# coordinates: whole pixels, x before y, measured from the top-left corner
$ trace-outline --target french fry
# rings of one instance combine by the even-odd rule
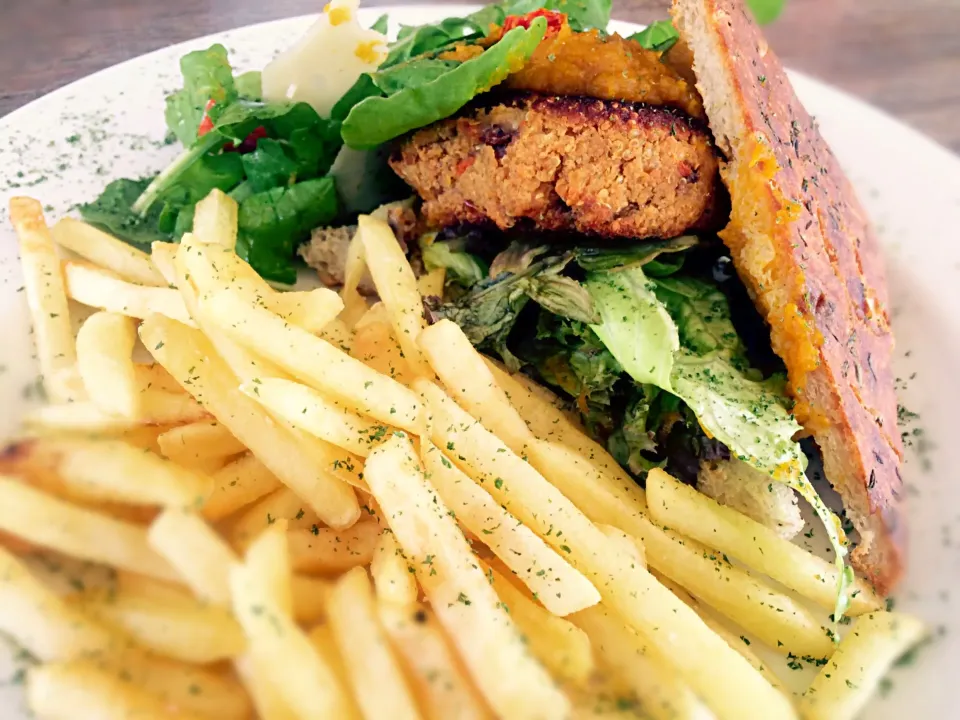
[[[238,220],[238,203],[219,189],[214,189],[196,205],[193,226],[193,233],[200,241],[219,245],[232,250],[236,247]]]
[[[204,420],[170,429],[158,437],[159,446],[163,455],[172,460],[185,464],[195,460],[233,456],[245,452],[247,448],[241,443],[223,426],[212,420]]]
[[[337,318],[328,323],[320,333],[320,337],[335,347],[349,354],[351,352],[353,344],[353,333],[341,319]]]
[[[39,201],[30,198],[16,197],[10,200],[10,217],[19,239],[20,258],[26,297],[31,316],[34,338],[46,395],[55,402],[69,402],[82,399],[72,381],[77,357],[74,335],[72,328],[66,290],[59,259]]]
[[[290,555],[287,540],[287,523],[282,519],[263,530],[251,544],[246,553],[244,563],[259,580],[261,584],[260,592],[275,606],[286,615],[293,615],[292,574]]]
[[[388,376],[405,385],[412,381],[415,377],[387,321],[358,324],[350,355],[380,373]]]
[[[412,693],[380,623],[370,580],[366,570],[362,568],[355,568],[339,578],[331,591],[328,608],[329,622],[345,665],[350,683],[362,713],[368,719],[386,717],[413,720],[421,717]],[[376,688],[376,692],[365,691],[369,682]]]
[[[668,526],[693,539],[710,546],[739,560],[751,568],[763,573],[828,610],[834,610],[839,579],[839,573],[835,565],[782,538],[765,526],[677,481],[661,470],[655,469],[647,477],[647,497],[651,515],[658,523]],[[860,579],[850,593],[850,615],[858,615],[878,609],[882,603],[871,588]]]
[[[84,716],[104,720],[128,720],[135,717],[144,720],[167,720],[171,717],[170,708],[164,701],[141,688],[119,678],[115,675],[101,669],[93,661],[75,661],[67,663],[56,663],[34,667],[28,673],[26,687],[27,704],[33,716],[46,720],[69,720],[76,717],[81,710]],[[178,712],[176,717],[185,720],[198,720],[201,716],[190,713]]]
[[[746,661],[704,625],[700,618],[635,562],[610,546],[608,539],[574,505],[536,471],[429,382],[419,380],[414,383],[432,414],[432,440],[441,447],[452,441],[458,450],[454,460],[524,524],[528,525],[593,582],[606,604],[652,643],[682,672],[685,680],[720,718],[793,718],[795,713],[786,698],[768,684]],[[366,474],[369,481],[370,465],[368,460]]]
[[[214,605],[227,606],[231,600],[228,576],[230,567],[237,559],[229,545],[198,515],[177,510],[167,510],[154,521],[149,530],[148,541],[151,547],[168,561],[176,569],[177,577],[183,580],[199,598]]]
[[[189,394],[182,392],[173,393],[160,390],[149,389],[140,392],[140,415],[136,418],[139,423],[155,425],[176,425],[194,422],[210,418],[209,413]]]
[[[415,460],[416,454],[410,441],[394,435],[391,440],[373,452],[366,463],[365,477],[401,547],[417,572],[418,580],[440,621],[451,638],[477,686],[495,713],[513,718],[565,717],[569,712],[569,702],[554,686],[544,667],[527,652],[517,628],[499,601],[455,521],[424,477]]]
[[[156,270],[163,278],[167,287],[177,287],[177,280],[175,266],[175,259],[179,244],[160,241],[154,241],[151,245],[151,252],[150,259]]]
[[[355,413],[338,402],[324,398],[321,394],[306,386],[292,381],[275,378],[263,378],[259,382],[245,383],[240,388],[250,399],[260,403],[271,412],[297,427],[322,440],[365,458],[390,432],[390,426]]]
[[[411,391],[397,382],[376,372],[323,340],[285,322],[278,316],[262,308],[249,305],[235,291],[224,291],[200,303],[202,316],[235,341],[257,352],[292,374],[295,378],[328,395],[350,405],[356,411],[412,432],[420,431],[424,421],[419,403]]]
[[[363,245],[365,261],[381,299],[388,312],[394,333],[413,372],[420,376],[432,378],[433,374],[417,343],[418,336],[426,327],[422,300],[413,271],[389,224],[370,216],[361,215],[358,219],[358,235]]]
[[[600,601],[600,595],[590,582],[533,532],[505,510],[482,488],[452,464],[436,446],[425,439],[421,441],[421,456],[432,485],[442,500],[455,514],[457,520],[495,553],[538,598],[546,608],[556,615],[564,616],[595,604]],[[455,445],[449,452],[456,453]]]
[[[293,575],[291,581],[291,590],[293,614],[295,620],[302,624],[312,624],[326,620],[329,594],[333,584],[325,579],[303,575]]]
[[[156,314],[141,324],[140,335],[147,348],[187,391],[203,401],[204,407],[283,482],[306,501],[329,526],[348,527],[358,519],[360,511],[353,489],[311,461],[311,457],[302,451],[304,446],[285,429],[279,426],[237,388],[235,376],[200,333]]]
[[[267,304],[270,309],[288,322],[314,334],[323,336],[335,321],[337,316],[343,310],[343,304],[338,295],[329,289],[322,288],[303,292],[288,292],[275,294]],[[335,327],[330,331],[337,337],[339,327]]]
[[[202,514],[208,520],[214,522],[221,519],[269,494],[283,485],[255,455],[246,453],[213,474],[214,488],[203,507]]]
[[[647,568],[645,549],[639,539],[629,535],[618,528],[600,523],[596,523],[597,528],[622,552],[626,555],[632,557],[640,567]]]
[[[409,607],[416,603],[418,598],[418,589],[413,570],[398,543],[392,531],[385,529],[379,536],[371,563],[370,570],[378,599],[382,602],[390,603],[403,607]]]
[[[428,606],[417,604],[402,606],[381,598],[377,606],[378,616],[394,650],[401,659],[425,720],[485,720],[491,717],[481,698],[465,673],[458,658],[454,655],[433,612]]]
[[[358,288],[367,272],[364,247],[358,231],[352,239],[349,246],[345,265],[343,286],[340,294],[344,307],[341,317],[347,328],[352,330],[368,310],[368,303],[359,293]]]
[[[72,218],[62,218],[50,229],[54,242],[86,260],[111,272],[128,282],[146,286],[167,287],[168,283],[156,268],[148,254],[82,221]]]
[[[140,395],[132,355],[137,339],[135,319],[122,315],[105,312],[96,312],[83,323],[76,338],[77,366],[87,394],[103,412],[136,419],[140,414]]]
[[[298,720],[297,716],[289,707],[282,696],[250,653],[245,654],[234,659],[234,668],[251,696],[256,712],[256,717],[260,720]]]
[[[250,654],[256,667],[260,669],[290,709],[300,718],[334,718],[349,717],[352,709],[347,696],[330,666],[318,653],[291,617],[273,602],[271,595],[254,567],[237,563],[229,573],[234,613],[247,635]]]
[[[138,363],[134,365],[134,372],[138,389],[141,393],[152,390],[178,394],[184,394],[183,390],[173,377],[158,363]]]
[[[350,682],[344,660],[338,648],[334,634],[329,624],[317,625],[310,633],[309,638],[311,644],[331,669],[336,677],[340,687],[344,688],[345,708],[344,720],[360,720],[362,714],[356,702],[356,698],[349,692]]]
[[[243,633],[226,609],[199,602],[187,593],[182,593],[174,599],[169,591],[163,594],[132,590],[128,588],[114,590],[107,588],[83,593],[78,599],[79,605],[84,612],[109,627],[113,627],[134,640],[141,647],[156,654],[189,663],[205,664],[231,658],[243,652],[245,644]]]
[[[496,593],[507,607],[510,615],[527,640],[530,650],[558,680],[572,683],[581,687],[585,686],[594,669],[594,662],[589,639],[583,631],[570,622],[554,615],[530,599],[495,569],[488,567],[487,574]]]
[[[106,434],[121,434],[138,429],[142,425],[140,421],[105,413],[91,401],[60,404],[43,405],[29,412],[24,419],[25,425],[31,430],[47,432],[52,434],[63,433]]]
[[[434,297],[443,298],[446,272],[444,267],[438,267],[420,276],[417,281],[418,289],[422,298]]]
[[[314,511],[287,487],[281,487],[258,501],[232,521],[229,533],[230,540],[234,547],[245,549],[264,531],[273,526],[279,521],[286,521],[291,528],[309,529],[322,523]]]
[[[336,530],[329,528],[318,528],[310,530],[289,530],[288,537],[292,563],[295,570],[302,573],[328,575],[341,573],[356,567],[368,565],[372,560],[381,528],[374,522],[364,521],[344,530]]]
[[[67,294],[72,299],[84,305],[141,319],[155,313],[163,315],[189,326],[195,326],[178,292],[173,289],[136,285],[125,281],[110,272],[82,262],[66,261],[62,266]]]
[[[669,578],[771,647],[785,654],[791,652],[798,656],[829,657],[834,651],[833,643],[826,631],[808,609],[788,595],[758,580],[745,571],[735,567],[721,553],[675,533],[656,526],[646,518],[638,522],[642,528],[638,533],[652,565]]]
[[[209,477],[193,472],[159,456],[118,440],[78,440],[46,441],[62,454],[56,469],[72,495],[88,500],[141,505],[199,509],[212,491],[212,481]]]
[[[12,556],[0,548],[0,609],[0,629],[35,656],[46,662],[63,662],[88,658],[96,661],[103,670],[160,698],[170,709],[196,713],[215,720],[243,720],[249,716],[249,700],[236,683],[215,673],[149,655],[131,646],[128,639],[98,623],[74,607],[69,606],[51,590],[39,582]]]
[[[659,653],[631,628],[605,606],[600,605],[575,614],[570,620],[587,633],[602,670],[636,694],[644,711],[654,720],[711,720],[714,716],[691,688]]]
[[[605,693],[601,691],[586,691],[573,688],[566,691],[573,705],[573,712],[572,717],[576,720],[647,720],[652,716],[644,713],[639,701],[631,695]]]
[[[23,484],[11,477],[0,475],[0,529],[37,545],[83,559],[146,574],[162,579],[177,579],[173,569],[147,545],[145,528],[70,504],[44,492]]]
[[[901,613],[879,611],[864,615],[857,619],[831,659],[821,670],[811,685],[798,702],[799,715],[805,720],[852,720],[857,717],[890,667],[902,654],[921,641],[926,631],[923,623],[911,616]]]

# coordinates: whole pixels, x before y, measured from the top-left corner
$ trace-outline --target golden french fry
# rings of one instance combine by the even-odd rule
[[[146,574],[162,579],[177,579],[173,569],[147,545],[145,529],[132,523],[121,521],[100,513],[85,509],[23,484],[11,477],[0,475],[0,529],[37,545],[83,559]]]
[[[102,669],[160,698],[170,709],[196,713],[212,719],[243,720],[249,716],[249,700],[236,683],[215,673],[149,655],[131,646],[128,639],[107,628],[73,607],[66,605],[62,599],[35,578],[7,552],[0,548],[0,576],[5,580],[0,585],[0,629],[33,655],[46,662],[61,662],[95,657]]]
[[[381,529],[375,522],[362,521],[345,530],[336,530],[329,528],[317,528],[310,530],[289,530],[288,537],[292,564],[296,571],[311,574],[338,574],[359,566],[366,566],[372,561],[373,555]]]
[[[308,291],[279,293],[274,295],[267,304],[270,309],[288,322],[314,334],[323,335],[329,331],[337,334],[339,327],[330,328],[343,308],[343,304],[338,295],[329,289],[321,288]]]
[[[256,717],[260,720],[298,720],[298,717],[288,705],[278,690],[249,652],[239,657],[234,659],[234,668],[251,696],[256,712]]]
[[[25,426],[33,430],[52,433],[121,434],[138,429],[142,423],[138,420],[107,414],[91,402],[74,402],[66,404],[43,405],[29,412],[24,419]]]
[[[175,267],[175,259],[178,248],[178,244],[159,241],[154,241],[151,245],[151,252],[150,259],[156,270],[163,278],[167,287],[177,287],[177,279]]]
[[[422,300],[414,273],[389,224],[370,216],[361,215],[358,219],[358,235],[363,245],[364,257],[381,300],[387,309],[395,335],[413,372],[422,377],[432,377],[433,373],[423,356],[417,343],[418,336],[426,327]]]
[[[371,583],[366,570],[358,567],[346,573],[334,584],[329,599],[328,611],[329,621],[354,694],[364,716],[368,718],[385,717],[414,720],[421,717],[411,691],[379,621]],[[369,692],[366,687],[369,682],[376,688],[376,692]]]
[[[352,239],[349,246],[344,271],[345,278],[340,294],[344,307],[341,317],[348,329],[354,329],[357,323],[365,314],[369,306],[367,302],[358,292],[358,288],[367,272],[364,247],[358,231]]]
[[[321,338],[325,340],[335,347],[349,354],[351,352],[354,340],[352,332],[341,319],[337,318],[327,324],[319,334]]]
[[[51,234],[46,224],[41,204],[32,198],[15,197],[10,200],[10,218],[19,239],[20,259],[27,302],[30,312],[37,354],[46,394],[53,402],[70,402],[82,399],[80,391],[72,382],[77,356],[66,291],[60,263]]]
[[[170,720],[170,708],[166,702],[143,689],[102,669],[93,660],[43,665],[31,668],[27,676],[26,691],[27,704],[33,716],[46,720],[70,720],[77,717],[80,712],[86,717],[108,720],[128,720],[133,717],[144,720]],[[178,712],[176,717],[185,720],[198,720],[201,716],[190,713]]]
[[[275,363],[301,381],[331,397],[348,404],[356,411],[413,432],[420,431],[424,421],[419,403],[411,391],[397,382],[376,372],[323,340],[284,322],[280,317],[262,308],[250,305],[236,292],[227,290],[200,302],[201,315],[229,337]]]
[[[545,669],[526,649],[517,628],[503,607],[453,518],[427,481],[415,460],[416,454],[410,440],[394,435],[390,440],[372,453],[365,466],[365,477],[401,547],[415,569],[421,586],[482,694],[496,713],[514,718],[565,717],[569,712],[569,702],[557,689]]]
[[[378,616],[394,650],[400,658],[425,720],[487,720],[490,714],[450,647],[433,611],[427,606],[418,603],[402,606],[381,598],[377,607]]]
[[[134,372],[138,388],[141,393],[154,390],[177,394],[185,394],[182,388],[170,374],[158,363],[139,363],[134,365]]]
[[[246,452],[246,447],[239,441],[223,426],[213,420],[204,420],[170,429],[158,437],[159,446],[164,456],[172,460],[186,464],[197,459],[222,458]]]
[[[831,659],[821,670],[811,685],[798,702],[799,715],[805,720],[852,720],[857,717],[890,667],[902,654],[921,641],[926,631],[922,622],[911,616],[901,613],[879,611],[861,616],[857,619]]]
[[[378,599],[382,602],[392,603],[402,607],[407,607],[416,603],[418,598],[418,589],[413,569],[410,565],[391,530],[385,529],[379,537],[371,563],[370,569]]]
[[[149,255],[127,243],[112,236],[85,222],[72,218],[61,218],[51,229],[53,240],[58,244],[86,260],[115,274],[126,281],[147,286],[166,287],[168,283],[154,265]]]
[[[105,312],[96,312],[83,323],[76,338],[77,366],[87,394],[103,412],[133,418],[140,417],[140,394],[132,357],[137,338],[135,320],[127,316]]]
[[[640,539],[629,535],[619,528],[616,528],[611,525],[605,525],[601,523],[594,523],[599,531],[606,535],[608,540],[616,545],[620,552],[631,557],[644,569],[647,565],[647,552],[643,548],[643,544]]]
[[[153,523],[147,536],[150,546],[176,569],[177,577],[182,579],[198,597],[212,604],[223,606],[229,605],[231,599],[228,576],[230,567],[237,559],[229,545],[198,515],[178,510],[165,510]]]
[[[193,472],[155,454],[119,440],[77,440],[44,441],[61,454],[56,468],[71,495],[90,501],[115,502],[139,505],[191,508],[200,508],[213,489],[210,477]]]
[[[345,710],[344,720],[359,720],[363,717],[357,704],[356,699],[350,691],[350,682],[344,660],[338,648],[332,629],[329,624],[322,624],[314,628],[310,633],[309,638],[310,642],[316,651],[332,670],[341,688],[344,688]]]
[[[794,711],[785,697],[769,685],[760,674],[703,624],[699,617],[628,556],[618,552],[586,516],[540,474],[458,406],[433,384],[419,379],[414,384],[430,410],[432,439],[441,448],[452,442],[458,450],[454,460],[510,512],[536,532],[593,582],[606,604],[659,649],[682,673],[688,683],[721,718],[794,718]],[[651,556],[646,538],[642,538]],[[368,460],[366,476],[370,476]]]
[[[104,589],[86,592],[77,600],[82,611],[104,624],[117,629],[135,641],[140,647],[159,655],[194,664],[205,664],[231,658],[243,652],[245,645],[243,633],[226,609],[197,601],[187,593],[181,593],[174,599],[169,590],[162,594],[133,590],[128,589]]]
[[[558,680],[572,683],[578,686],[585,686],[594,670],[594,662],[589,639],[585,633],[570,622],[554,615],[513,586],[511,582],[492,567],[487,567],[487,574],[496,593],[507,607],[509,614],[526,638],[531,651]]]
[[[293,616],[292,571],[287,538],[287,522],[281,519],[260,532],[250,545],[243,561],[252,574],[259,578],[261,586],[260,591],[275,606],[286,615]]]
[[[200,333],[156,314],[143,322],[140,329],[141,338],[148,349],[188,392],[202,400],[204,407],[281,480],[308,503],[329,526],[346,528],[355,522],[361,513],[356,497],[351,487],[330,474],[325,468],[314,463],[299,441],[264,413],[258,404],[245,397],[239,390],[235,376]]]
[[[358,324],[350,355],[378,372],[406,385],[415,377],[406,361],[402,350],[396,340],[389,322],[384,321]]]
[[[153,313],[157,313],[190,326],[195,326],[178,292],[173,289],[136,285],[125,281],[110,272],[85,263],[68,261],[62,265],[67,295],[81,304],[136,318],[142,319]]]
[[[293,616],[300,624],[311,624],[326,620],[328,599],[332,584],[329,580],[303,575],[292,575],[291,585]]]
[[[231,542],[237,548],[244,549],[263,532],[272,527],[279,521],[284,521],[290,528],[309,529],[320,526],[322,522],[313,510],[288,488],[281,487],[258,501],[239,515],[236,519],[231,521],[231,526],[228,534]]]
[[[205,518],[214,522],[223,518],[278,489],[283,485],[256,456],[248,452],[213,474],[214,489],[201,511]]]
[[[604,605],[599,605],[576,614],[570,619],[587,634],[603,671],[636,694],[645,712],[655,720],[710,720],[715,717],[673,667],[632,628],[627,625]]]
[[[421,457],[430,482],[442,500],[455,514],[457,520],[498,556],[517,577],[555,615],[564,616],[595,604],[600,601],[600,595],[590,582],[533,532],[505,510],[482,488],[451,463],[436,446],[425,439],[421,441]],[[448,453],[457,453],[454,446]]]
[[[420,295],[425,298],[432,297],[443,298],[446,274],[445,268],[438,267],[420,276],[417,282]]]
[[[345,407],[337,401],[324,398],[321,394],[302,384],[277,378],[263,378],[259,382],[245,383],[240,388],[249,398],[260,403],[271,412],[297,427],[318,438],[362,457],[366,457],[387,435],[391,430],[390,426],[358,414]]]
[[[196,205],[193,226],[193,234],[202,242],[220,245],[231,250],[236,246],[238,223],[238,203],[219,189],[214,189]]]
[[[763,573],[828,610],[835,609],[839,572],[835,565],[782,538],[770,529],[748,517],[679,482],[661,470],[655,468],[647,477],[647,497],[652,517],[658,522],[741,561],[751,568]],[[850,615],[857,615],[878,609],[882,603],[871,588],[863,580],[858,580],[850,595]]]
[[[348,697],[328,663],[319,654],[291,617],[273,602],[271,594],[254,566],[235,564],[230,573],[230,581],[234,613],[247,635],[250,655],[256,668],[260,668],[284,702],[301,718],[334,718],[349,717],[352,709]]]

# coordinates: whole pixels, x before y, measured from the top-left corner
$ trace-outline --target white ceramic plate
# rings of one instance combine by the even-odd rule
[[[950,458],[955,422],[951,409],[960,407],[960,313],[960,160],[919,134],[862,103],[812,79],[793,74],[796,89],[849,173],[878,227],[886,251],[898,344],[896,368],[902,406],[919,415],[902,429],[909,434],[906,475],[911,526],[910,566],[896,605],[928,620],[935,638],[909,666],[896,669],[885,692],[870,705],[866,718],[957,718],[958,691],[952,684],[960,675],[960,478]],[[15,238],[6,216],[9,197],[19,194],[35,196],[47,205],[48,219],[57,219],[77,203],[94,198],[107,182],[118,177],[154,174],[174,156],[176,149],[164,145],[163,98],[180,84],[178,60],[185,52],[220,42],[230,49],[233,66],[241,70],[258,69],[300,35],[312,18],[302,17],[239,29],[170,47],[110,68],[56,91],[0,120],[0,404],[0,439],[14,432],[23,413],[36,399],[36,374],[27,309],[22,293]],[[16,652],[0,651],[0,720],[27,718],[18,684],[22,674]],[[418,24],[468,12],[466,8],[445,3],[441,6],[390,8],[391,23]],[[369,26],[380,12],[367,8],[362,19]],[[776,671],[791,676],[780,659]],[[632,32],[637,29],[622,24],[615,29]]]

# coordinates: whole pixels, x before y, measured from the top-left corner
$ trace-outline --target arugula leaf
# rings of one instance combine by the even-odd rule
[[[277,187],[264,192],[251,195],[240,203],[238,215],[238,237],[237,252],[245,260],[264,278],[287,284],[296,282],[296,271],[292,259],[297,245],[308,238],[312,229],[330,223],[337,215],[339,208],[334,181],[328,177],[306,181],[287,187]]]
[[[804,474],[805,463],[799,445],[792,439],[801,428],[789,411],[781,380],[760,381],[744,371],[739,356],[743,347],[726,336],[730,316],[726,305],[692,281],[669,283],[669,308],[657,298],[656,283],[649,281],[639,267],[625,271],[590,274],[586,285],[604,321],[592,328],[636,382],[653,384],[680,397],[693,411],[700,424],[715,438],[725,444],[737,459],[798,491],[812,506],[823,523],[837,555],[838,568],[844,570],[845,543],[839,521],[824,504]],[[847,601],[842,581],[838,590],[837,619],[841,616]],[[707,311],[705,319],[698,314]]]
[[[168,128],[184,146],[191,146],[197,139],[197,133],[209,101],[213,100],[215,104],[209,112],[211,119],[228,103],[236,99],[237,92],[226,48],[222,45],[216,44],[205,50],[191,52],[181,58],[180,65],[184,81],[184,88],[166,98],[165,120]]]
[[[747,4],[753,13],[759,25],[769,24],[778,18],[786,4],[786,0],[747,0]]]
[[[235,77],[235,87],[239,98],[252,101],[262,101],[262,79],[260,71],[249,71]]]
[[[342,137],[349,146],[359,149],[368,149],[386,142],[411,130],[426,126],[455,113],[476,96],[505,80],[515,67],[529,59],[545,35],[546,21],[538,18],[529,29],[519,28],[510,31],[497,43],[482,54],[463,63],[425,84],[405,88],[388,97],[369,97],[353,107],[342,126]]]
[[[472,254],[461,251],[455,251],[450,242],[426,242],[421,238],[420,246],[422,259],[424,266],[428,271],[440,268],[446,269],[446,283],[454,282],[464,287],[471,287],[483,280],[487,274],[487,269],[482,260]]]
[[[643,30],[627,38],[635,41],[647,49],[659,52],[667,52],[679,39],[679,34],[670,19],[653,22]]]
[[[378,18],[371,27],[371,29],[385,35],[388,33],[389,27],[389,16],[385,13]]]
[[[242,166],[253,193],[265,191],[275,187],[289,185],[297,169],[297,164],[287,155],[282,144],[276,140],[265,138],[259,141],[255,150],[241,156]]]
[[[385,95],[389,96],[401,91],[406,88],[417,88],[434,80],[456,68],[460,63],[455,61],[426,58],[416,58],[409,61],[369,75],[373,82]]]
[[[438,23],[419,26],[402,26],[395,42],[390,45],[387,57],[380,66],[381,70],[403,63],[426,53],[439,51],[443,48],[470,37],[485,35],[488,29],[487,24],[481,24],[482,20],[489,16],[490,10],[463,18],[446,18]]]
[[[148,246],[154,241],[164,239],[159,233],[156,227],[160,209],[145,217],[141,217],[132,211],[133,204],[151,182],[151,178],[136,180],[122,178],[111,182],[95,201],[80,206],[79,211],[84,220],[130,243],[141,247]]]
[[[353,107],[369,97],[380,97],[382,93],[368,73],[363,73],[355,83],[333,107],[331,111],[331,117],[334,121],[341,122],[347,118]]]
[[[559,11],[567,14],[569,24],[574,31],[582,31],[590,29],[606,30],[610,20],[612,5],[612,0],[552,0],[544,4],[546,9]]]

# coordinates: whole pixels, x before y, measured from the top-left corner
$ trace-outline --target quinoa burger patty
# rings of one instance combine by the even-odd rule
[[[670,237],[710,225],[718,187],[718,163],[708,131],[698,122],[674,108],[588,98],[520,93],[468,108],[456,116],[414,133],[400,144],[389,164],[422,197],[424,214],[431,227],[446,227],[464,224],[493,224],[504,231],[520,224],[547,231],[572,231],[610,238]]]

